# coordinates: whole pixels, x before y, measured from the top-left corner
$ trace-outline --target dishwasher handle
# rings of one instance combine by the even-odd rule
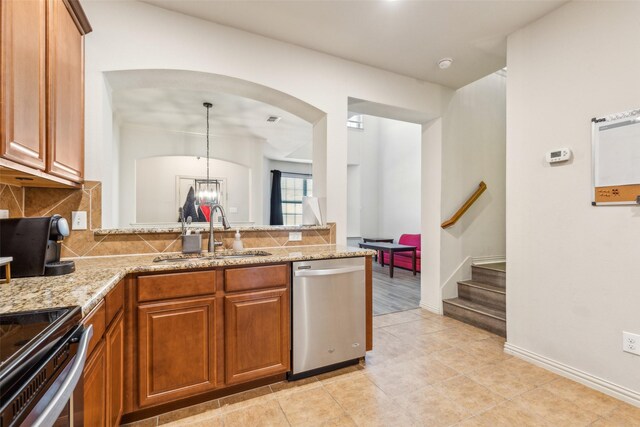
[[[326,269],[322,269],[312,270],[313,269],[298,270],[294,272],[294,277],[302,277],[325,276],[343,274],[364,271],[364,266],[355,266],[349,267]]]

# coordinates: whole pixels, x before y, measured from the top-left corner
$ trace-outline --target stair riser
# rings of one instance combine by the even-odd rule
[[[490,284],[506,289],[506,273],[499,271],[480,268],[472,266],[472,280],[485,283]]]
[[[505,312],[506,310],[506,295],[459,283],[458,286],[458,297],[467,300]]]
[[[454,305],[444,302],[443,306],[445,315],[476,327],[486,330],[502,337],[506,337],[506,322],[492,317],[488,316]]]

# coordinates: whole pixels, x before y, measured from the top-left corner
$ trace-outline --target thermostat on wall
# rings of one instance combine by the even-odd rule
[[[552,163],[563,162],[569,160],[571,157],[571,151],[568,147],[555,150],[551,151],[546,154],[546,158],[547,162]]]

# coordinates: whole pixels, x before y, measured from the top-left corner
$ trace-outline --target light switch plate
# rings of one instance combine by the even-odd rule
[[[302,241],[302,232],[289,232],[289,241]]]
[[[1,210],[0,211],[0,219],[5,219],[9,218],[9,210],[3,210],[5,209]]]
[[[238,213],[238,208],[236,207],[230,207],[229,209],[229,213],[236,214]]]
[[[74,230],[86,230],[87,228],[87,211],[72,211],[72,224],[71,229]]]

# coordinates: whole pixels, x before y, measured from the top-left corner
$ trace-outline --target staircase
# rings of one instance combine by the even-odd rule
[[[506,263],[494,263],[472,266],[472,279],[458,282],[458,298],[447,299],[442,302],[445,315],[504,337],[506,336]]]

